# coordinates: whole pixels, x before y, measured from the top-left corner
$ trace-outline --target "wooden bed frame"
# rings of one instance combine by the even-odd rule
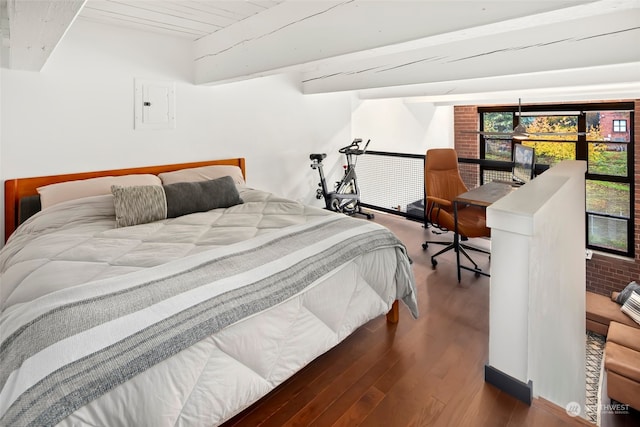
[[[213,160],[186,163],[119,169],[59,175],[21,178],[6,180],[4,188],[5,238],[5,243],[17,227],[19,215],[18,211],[20,199],[27,196],[37,195],[37,188],[51,184],[69,181],[86,179],[107,176],[117,176],[133,174],[152,174],[156,175],[160,173],[174,171],[182,169],[189,168],[213,165],[227,165],[238,166],[242,171],[243,176],[246,178],[244,158],[233,158],[229,159]]]
[[[230,159],[212,160],[197,162],[162,165],[79,173],[12,179],[5,181],[4,193],[5,209],[5,243],[18,226],[19,210],[19,203],[21,198],[38,194],[37,188],[50,184],[106,176],[117,176],[133,174],[156,174],[189,168],[213,165],[230,165],[239,167],[246,180],[245,158],[232,158]],[[399,307],[397,299],[386,316],[388,322],[396,324],[399,320]]]

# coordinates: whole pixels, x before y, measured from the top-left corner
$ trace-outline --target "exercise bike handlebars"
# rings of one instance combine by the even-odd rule
[[[339,153],[347,155],[354,155],[358,156],[366,153],[367,148],[370,142],[370,138],[366,143],[362,151],[360,148],[360,144],[362,143],[362,139],[358,138],[353,140],[353,141],[350,145],[343,147],[338,150]],[[314,161],[318,163],[325,159],[327,157],[326,153],[314,153],[309,156],[310,160]],[[313,163],[311,166],[314,167]]]
[[[360,148],[360,143],[362,143],[362,139],[358,138],[353,140],[353,142],[349,145],[339,149],[338,151],[342,154],[361,155],[365,153],[370,142],[370,138],[366,143],[362,151]]]

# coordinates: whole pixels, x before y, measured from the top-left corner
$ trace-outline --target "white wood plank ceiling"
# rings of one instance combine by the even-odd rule
[[[260,13],[283,2],[284,0],[223,1],[210,0],[88,0],[80,15],[80,19],[107,24],[132,28],[196,40]]]
[[[7,14],[12,68],[20,68],[25,64],[38,71],[63,34],[59,29],[72,24],[76,16],[80,20],[120,27],[125,27],[193,40],[194,47],[193,65],[196,84],[218,84],[286,72],[298,73],[303,93],[320,93],[355,90],[360,97],[425,96],[435,100],[469,98],[470,94],[487,92],[567,89],[603,91],[603,96],[640,97],[640,0],[250,0],[53,0],[0,0],[0,31]],[[17,59],[38,56],[35,61]],[[39,48],[45,55],[34,55]],[[2,35],[7,45],[7,30]]]

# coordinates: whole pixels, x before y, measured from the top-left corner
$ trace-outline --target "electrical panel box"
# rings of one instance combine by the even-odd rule
[[[142,79],[135,79],[135,122],[134,127],[136,130],[145,129],[175,129],[175,83],[164,81],[157,81]]]

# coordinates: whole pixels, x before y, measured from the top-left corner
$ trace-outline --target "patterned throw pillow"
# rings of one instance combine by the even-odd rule
[[[634,291],[629,297],[621,308],[621,310],[633,319],[636,323],[640,324],[640,293]]]
[[[110,190],[114,196],[114,203],[116,215],[116,227],[123,227],[147,223],[160,220],[167,218],[167,205],[166,198],[163,187],[159,185],[139,186],[122,187],[113,185]]]
[[[640,285],[639,285],[634,281],[632,281],[622,290],[616,298],[616,302],[620,304],[624,304],[634,291],[636,292],[640,292]]]

